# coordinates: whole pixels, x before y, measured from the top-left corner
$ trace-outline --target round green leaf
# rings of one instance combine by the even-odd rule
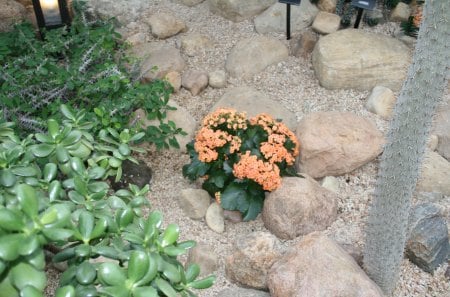
[[[94,228],[94,215],[91,213],[87,211],[82,211],[80,214],[78,224],[78,229],[80,233],[83,240],[89,240],[91,235]]]
[[[156,280],[155,278],[155,284],[158,288],[160,290],[168,297],[176,297],[178,296],[176,291],[175,291],[170,283],[165,280],[161,278],[157,278]]]
[[[70,155],[68,151],[63,145],[59,144],[56,147],[56,156],[59,163],[65,163],[69,161],[70,159]]]
[[[175,246],[171,245],[164,248],[163,252],[169,256],[176,257],[185,253],[186,253],[186,250],[183,248],[182,248]]]
[[[43,292],[39,290],[32,286],[27,286],[21,290],[20,293],[20,297],[44,297]]]
[[[50,202],[54,202],[56,200],[60,198],[62,191],[61,182],[58,180],[53,180],[49,185],[48,190],[48,194],[50,201]]]
[[[1,208],[3,209],[0,209],[0,228],[9,231],[18,231],[22,230],[25,226],[21,216],[20,216],[15,212],[11,210],[5,208]]]
[[[54,139],[60,134],[60,127],[57,121],[53,119],[49,119],[47,122],[48,130],[49,135]]]
[[[88,168],[88,175],[90,179],[100,179],[105,175],[106,171],[105,169],[99,166],[94,167]]]
[[[24,260],[30,264],[35,268],[38,270],[44,270],[46,264],[44,251],[41,247],[31,254],[31,255],[24,257]]]
[[[75,247],[75,255],[78,257],[83,258],[90,257],[92,249],[90,245],[86,244],[82,244],[80,245]]]
[[[5,187],[9,187],[13,186],[16,182],[17,180],[17,178],[9,169],[5,169],[0,171],[0,184]]]
[[[163,275],[173,283],[178,283],[181,281],[181,277],[180,273],[175,265],[171,264],[167,262],[164,262],[163,267],[163,272],[162,270]]]
[[[133,210],[129,208],[124,208],[126,209],[121,209],[117,211],[116,217],[116,221],[120,229],[124,229],[126,227],[133,221],[134,215]]]
[[[160,228],[162,223],[163,216],[161,212],[159,211],[153,211],[148,217],[146,224],[150,224],[157,228]]]
[[[178,225],[174,224],[169,224],[165,230],[163,234],[162,239],[161,246],[164,247],[165,247],[174,243],[175,243],[179,236],[179,229]]]
[[[48,163],[44,166],[43,173],[43,178],[46,182],[50,183],[56,177],[57,173],[57,165],[54,163]]]
[[[199,280],[188,283],[187,286],[192,288],[199,289],[205,289],[210,287],[213,285],[216,278],[215,276],[209,276],[209,277]]]
[[[49,239],[51,241],[64,241],[68,239],[69,237],[73,235],[73,231],[68,229],[58,228],[44,228],[42,231],[45,237]]]
[[[137,287],[132,290],[133,297],[157,297],[159,296],[156,289],[152,287],[148,286],[144,286],[146,287]]]
[[[79,283],[83,285],[88,285],[94,282],[94,281],[96,277],[96,270],[94,266],[90,263],[86,261],[84,262],[78,266],[76,274],[76,278]]]
[[[53,262],[55,263],[62,262],[75,257],[75,248],[71,247],[73,248],[67,248],[56,254],[52,259]]]
[[[30,186],[25,184],[22,184],[17,187],[17,198],[23,211],[31,218],[35,218],[37,216],[38,212],[38,201],[36,197],[35,189],[34,188]]]
[[[70,163],[71,167],[77,174],[82,175],[85,171],[86,170],[82,160],[81,159],[77,157],[73,157],[72,159],[71,157]]]
[[[11,277],[11,281],[13,285],[17,288],[21,290],[27,286],[32,286],[42,291],[45,288],[47,280],[45,272],[36,269],[29,264],[21,262],[14,267],[10,270]]]
[[[55,146],[50,144],[42,143],[30,147],[31,152],[37,157],[42,158],[48,157],[55,149]]]
[[[28,235],[30,236],[25,237],[25,238],[21,243],[20,247],[19,248],[19,254],[24,256],[32,254],[35,251],[40,247],[40,244],[37,235],[33,234]]]
[[[68,286],[61,287],[56,290],[55,297],[74,297],[76,296],[74,287],[70,285]]]
[[[1,279],[0,280],[0,291],[2,295],[0,296],[15,297],[19,297],[19,293],[17,291],[13,286],[11,283],[11,278],[8,274],[5,278]]]
[[[102,217],[98,219],[94,228],[91,235],[91,239],[97,238],[104,234],[105,231],[108,225],[108,223],[106,219]]]
[[[158,272],[158,264],[153,253],[149,254],[148,255],[148,268],[145,274],[136,284],[136,286],[140,286],[148,284],[155,278]]]
[[[196,246],[196,242],[193,240],[187,240],[189,241],[185,241],[177,243],[177,247],[184,248],[185,250],[190,249]]]
[[[108,190],[109,189],[109,185],[105,182],[92,182],[88,184],[88,190],[94,193],[96,193]]]
[[[130,155],[131,151],[128,145],[124,143],[123,143],[119,145],[118,149],[121,155],[126,156]]]
[[[128,279],[133,283],[135,283],[143,278],[149,267],[149,261],[147,253],[146,253],[142,251],[133,251],[131,254],[128,264]]]
[[[57,210],[54,208],[47,208],[40,216],[40,223],[43,225],[51,224],[57,220],[58,216]]]
[[[35,167],[31,166],[19,166],[11,169],[11,172],[17,176],[26,177],[33,177],[37,175],[38,173]]]
[[[117,168],[121,166],[122,165],[122,161],[114,157],[110,157],[108,161],[110,166],[113,168]]]
[[[74,144],[81,140],[82,135],[81,131],[75,130],[74,131],[70,131],[68,135],[61,141],[61,144],[65,146],[69,146]]]
[[[79,157],[77,158],[85,159],[89,156],[90,156],[92,152],[91,149],[84,144],[80,142],[77,146],[76,144],[75,147],[71,149],[69,149],[69,153],[74,157]]]
[[[186,278],[186,282],[190,283],[196,279],[200,273],[200,268],[198,264],[194,263],[189,265],[185,273]]]
[[[0,260],[0,275],[3,273],[6,267],[6,265],[4,261]]]
[[[104,285],[114,286],[118,286],[123,285],[126,279],[124,271],[115,263],[109,262],[105,262],[100,265],[98,269],[98,278],[100,282]]]
[[[21,241],[24,239],[25,235],[23,234],[7,234],[9,235],[4,235],[0,237],[0,258],[4,260],[5,261],[12,261],[16,259],[19,255],[19,248],[21,244]]]

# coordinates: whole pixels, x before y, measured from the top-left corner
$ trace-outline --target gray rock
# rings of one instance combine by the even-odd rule
[[[358,246],[354,244],[344,243],[339,243],[339,244],[344,250],[344,251],[352,257],[361,268],[363,264],[363,251],[362,247]]]
[[[227,220],[234,223],[238,223],[243,221],[242,214],[241,212],[237,211],[224,210],[224,216],[225,220]]]
[[[400,89],[406,76],[407,69],[410,63],[410,59],[409,48],[397,39],[380,34],[365,32],[361,30],[351,29],[347,29],[338,31],[322,37],[317,43],[312,55],[313,66],[317,77],[321,85],[328,89],[346,89],[369,90],[378,85],[382,85],[396,91]]]
[[[266,276],[273,263],[278,259],[281,254],[278,249],[279,242],[275,236],[267,232],[253,232],[253,233],[240,236],[236,240],[233,253],[225,259],[225,269],[227,277],[232,281],[246,286],[251,288],[260,289],[267,289]]]
[[[235,288],[227,288],[223,290],[218,293],[217,297],[270,297],[270,293],[258,290],[243,288],[237,287]]]
[[[409,224],[410,230],[410,235],[407,241],[406,248],[406,255],[409,259],[423,270],[427,272],[431,273],[440,265],[446,262],[448,257],[450,254],[450,248],[447,223],[440,211],[439,207],[431,203],[423,203],[415,206],[410,217]]]
[[[290,47],[291,51],[290,54],[297,57],[307,58],[309,54],[311,54],[319,38],[317,34],[310,29],[306,29],[299,34],[293,35],[290,41]]]
[[[244,1],[238,0],[207,0],[209,7],[210,11],[234,22],[239,22],[250,18],[259,14],[266,9],[276,2],[276,0],[248,0]]]
[[[128,184],[133,184],[141,188],[149,184],[152,178],[152,170],[144,161],[140,161],[138,165],[128,160],[124,160],[122,164],[122,178],[116,183],[115,178],[111,177],[110,180],[112,188],[116,191],[120,189],[128,189]]]
[[[437,135],[431,134],[427,142],[427,146],[430,151],[436,151],[438,146],[439,139]]]
[[[196,96],[202,92],[208,85],[208,75],[207,73],[203,71],[194,70],[190,70],[185,72],[182,76],[182,86],[186,89],[190,91],[193,96]]]
[[[207,224],[210,229],[217,233],[222,233],[225,231],[225,227],[223,210],[219,204],[215,202],[214,202],[208,207],[205,218]]]
[[[367,99],[366,106],[367,110],[374,113],[379,115],[385,119],[389,119],[391,117],[393,109],[395,105],[396,100],[395,95],[390,89],[383,86],[375,86],[370,94]]]
[[[300,242],[295,245],[277,261],[273,265],[269,272],[267,279],[268,286],[272,297],[301,297],[305,296],[312,297],[335,296],[358,297],[383,297],[384,295],[378,286],[368,277],[351,256],[346,253],[344,249],[335,242],[324,235],[315,232],[305,236]]]
[[[227,58],[225,66],[226,70],[231,76],[239,78],[248,78],[262,71],[268,66],[282,61],[288,57],[288,49],[282,42],[276,39],[263,36],[257,36],[245,39],[238,42],[233,48]]]
[[[417,186],[417,191],[432,192],[439,192],[445,195],[450,195],[450,163],[444,158],[435,152],[427,151],[422,165],[421,174],[418,181]]]
[[[340,25],[341,18],[337,15],[332,13],[321,11],[316,16],[312,25],[312,29],[317,32],[321,34],[329,34],[335,32],[339,29]]]
[[[206,276],[211,274],[218,270],[218,256],[213,252],[213,248],[206,243],[198,242],[196,246],[189,251],[188,259],[188,263],[195,263],[199,265],[200,269],[200,276]]]
[[[229,108],[233,108],[240,112],[246,111],[249,118],[261,113],[267,113],[276,119],[281,119],[285,125],[294,131],[297,125],[295,114],[282,106],[278,103],[268,98],[268,96],[249,87],[236,87],[226,92],[210,111],[214,111],[222,107]]]
[[[179,50],[173,47],[157,43],[146,43],[135,46],[131,50],[131,55],[143,61],[140,67],[140,78],[143,83],[151,81],[155,79],[161,79],[170,72],[176,71],[181,73],[185,67],[185,62],[182,58]]]
[[[205,0],[171,0],[177,3],[180,3],[190,7],[197,5],[203,2]]]
[[[208,74],[209,78],[209,86],[213,87],[214,88],[223,88],[226,86],[227,82],[227,76],[225,71],[223,70],[216,70],[214,71],[213,71]]]
[[[125,25],[131,22],[135,21],[140,17],[142,12],[146,10],[150,7],[150,2],[147,0],[117,0],[113,1],[107,0],[87,0],[88,8],[87,6],[88,12],[97,17],[97,18],[106,19],[116,18],[121,24]]]
[[[383,136],[374,123],[367,119],[349,112],[316,112],[308,115],[301,120],[296,130],[296,135],[301,145],[299,160],[297,167],[298,172],[305,172],[314,178],[341,175],[352,171],[376,158],[382,151],[382,146],[384,142]]]
[[[254,19],[256,31],[261,34],[273,32],[285,32],[286,28],[286,4],[276,3]],[[317,7],[311,4],[309,0],[302,0],[300,6],[294,5],[291,6],[291,32],[299,32],[311,25],[318,11]]]
[[[448,90],[446,97],[444,97],[443,104],[440,106],[436,116],[435,115],[434,121],[433,134],[437,135],[438,139],[437,152],[449,161],[450,161],[450,96]]]
[[[262,213],[262,217],[265,227],[280,239],[293,239],[301,235],[305,235],[311,232],[323,230],[330,226],[335,220],[337,216],[337,198],[336,194],[322,187],[313,179],[305,175],[305,178],[293,177],[283,177],[281,186],[276,190],[267,194],[264,204]]]
[[[328,12],[330,13],[334,13],[336,9],[337,0],[318,0],[317,7],[322,11]]]
[[[205,190],[199,189],[183,189],[179,198],[178,202],[180,207],[183,211],[189,218],[198,220],[203,218],[205,216],[211,200],[210,195]]]
[[[443,200],[444,196],[442,193],[438,192],[418,192],[416,195],[417,199],[422,202],[426,202],[437,203],[441,202]]]
[[[390,17],[390,20],[395,22],[396,21],[400,22],[405,21],[407,21],[409,17],[411,14],[411,9],[408,4],[401,2],[399,2],[396,7],[392,10]]]
[[[211,48],[212,47],[212,43],[210,39],[206,36],[198,33],[191,33],[189,34],[181,37],[181,45],[180,45],[182,52],[191,57],[196,55],[198,54],[205,53],[207,48]]]
[[[165,39],[175,35],[182,31],[186,30],[186,26],[184,22],[173,15],[168,13],[159,12],[150,16],[148,20],[146,21],[150,27],[153,36],[160,39]]]
[[[325,176],[321,182],[321,186],[330,191],[337,193],[339,192],[339,182],[337,178],[333,176]]]
[[[167,73],[164,78],[167,82],[168,81],[173,88],[174,92],[176,93],[180,90],[182,81],[180,73],[176,71],[172,71],[168,73]]]
[[[19,23],[26,19],[27,13],[25,7],[21,4],[15,1],[9,0],[2,0],[0,3],[0,32],[6,32],[12,30],[14,24]]]

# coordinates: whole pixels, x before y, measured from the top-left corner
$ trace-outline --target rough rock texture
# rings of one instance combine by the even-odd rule
[[[88,11],[95,16],[104,19],[116,18],[121,24],[125,25],[135,21],[139,18],[140,14],[148,8],[150,4],[148,0],[117,0],[113,1],[109,0],[88,0]]]
[[[450,195],[450,163],[444,158],[435,152],[428,151],[425,155],[424,160],[422,164],[421,174],[418,181],[417,186],[417,191],[432,192],[440,192],[446,195]]]
[[[202,219],[205,215],[208,208],[210,204],[211,197],[210,197],[209,193],[204,190],[200,189],[183,189],[180,196],[178,201],[181,208],[185,214],[187,216],[192,219]]]
[[[197,126],[197,122],[189,113],[185,108],[178,105],[174,100],[170,99],[168,105],[176,108],[176,110],[168,110],[167,115],[165,120],[174,122],[178,128],[181,128],[188,135],[177,135],[175,136],[180,146],[180,152],[186,152],[186,146],[194,137]],[[135,117],[144,122],[143,123],[144,127],[151,125],[159,125],[159,121],[147,119],[143,110],[137,110],[135,113]],[[172,151],[176,149],[171,148]]]
[[[256,31],[261,34],[273,32],[285,32],[286,28],[286,4],[277,3],[256,17],[254,21]],[[318,12],[316,6],[312,5],[309,0],[302,0],[299,6],[295,5],[291,5],[291,32],[299,32],[311,25],[311,24]]]
[[[227,76],[225,71],[223,70],[216,70],[214,71],[213,71],[208,74],[209,80],[209,86],[213,87],[214,88],[222,88],[226,87],[227,81]]]
[[[364,118],[348,112],[316,112],[308,115],[301,120],[298,125],[296,135],[302,146],[300,152],[298,168],[301,172],[305,172],[314,178],[318,178],[332,175],[334,176],[348,173],[374,159],[381,153],[384,140],[383,136],[372,122]]]
[[[190,7],[194,6],[203,2],[205,0],[171,0],[177,3],[180,3]]]
[[[207,0],[211,12],[219,15],[225,18],[235,22],[239,22],[257,15],[263,11],[276,2],[276,0],[248,0],[244,1],[238,0]]]
[[[209,228],[215,232],[219,233],[223,233],[225,231],[225,227],[223,210],[219,204],[213,201],[206,211],[205,220]]]
[[[195,96],[201,93],[208,85],[208,75],[207,73],[203,71],[194,70],[191,70],[184,72],[182,76],[182,86],[186,89],[190,91],[193,96]]]
[[[336,194],[322,187],[315,181],[311,178],[305,175],[305,178],[293,177],[287,177],[283,178],[281,187],[274,191],[269,193],[265,199],[262,214],[265,227],[280,239],[293,239],[300,235],[305,235],[311,232],[324,230],[334,222],[337,216],[337,198]]]
[[[382,85],[395,91],[399,90],[406,76],[406,70],[410,63],[409,48],[399,40],[379,34],[365,32],[361,30],[351,29],[345,29],[325,36],[319,40],[313,52],[312,58],[314,70],[319,81],[322,86],[328,89],[346,89],[369,90],[378,85]]]
[[[6,32],[12,30],[14,24],[23,21],[26,17],[26,11],[25,7],[21,4],[15,1],[11,0],[0,0],[0,32]]]
[[[249,87],[238,87],[228,90],[213,107],[210,111],[213,111],[219,108],[224,107],[233,108],[241,112],[246,111],[248,117],[253,117],[260,113],[268,113],[276,119],[281,119],[291,130],[295,130],[297,123],[295,115],[290,111],[276,102],[268,98],[268,96]]]
[[[396,99],[395,94],[388,88],[381,86],[377,86],[372,89],[372,91],[367,99],[366,106],[367,110],[374,113],[379,115],[385,119],[389,119],[391,117],[393,109],[395,105]]]
[[[181,87],[181,76],[179,72],[175,71],[171,71],[165,75],[164,79],[168,81],[173,88],[175,93],[179,91]]]
[[[233,253],[226,258],[225,267],[227,277],[232,281],[252,288],[261,289],[267,289],[266,278],[268,272],[273,263],[279,258],[281,254],[278,250],[278,241],[276,237],[267,232],[253,232],[253,233],[240,236],[236,240]]]
[[[185,67],[185,62],[182,58],[178,49],[163,44],[155,43],[146,43],[134,47],[130,50],[132,55],[142,60],[140,74],[142,82],[148,82],[157,78],[161,79],[170,72],[174,71],[181,72]]]
[[[204,35],[197,33],[191,33],[189,34],[181,37],[181,51],[187,55],[191,57],[205,52],[207,48],[208,48],[212,47],[212,43],[210,39],[205,35]]]
[[[337,0],[318,0],[317,7],[322,11],[328,12],[330,13],[334,13],[336,9],[336,6]]]
[[[292,36],[290,43],[290,50],[291,48],[290,54],[296,57],[300,57],[307,58],[309,54],[311,54],[319,38],[317,33],[313,32],[311,29],[307,29],[298,34]]]
[[[341,18],[338,15],[331,13],[321,11],[317,15],[312,25],[312,29],[317,32],[321,34],[329,34],[335,32],[339,29],[340,25]]]
[[[157,38],[164,39],[173,36],[186,29],[186,26],[184,22],[173,15],[168,13],[158,13],[150,16],[147,22],[151,29],[152,35]]]
[[[227,58],[225,66],[226,70],[231,76],[241,78],[248,78],[262,71],[268,66],[281,61],[288,57],[288,49],[282,42],[276,39],[263,36],[257,36],[252,38],[248,38],[240,41],[234,46]]]
[[[444,100],[443,104],[440,106],[436,116],[435,117],[435,121],[433,129],[433,133],[438,136],[438,143],[437,150],[439,154],[440,154],[450,162],[450,96],[447,94],[447,100]]]
[[[447,259],[450,254],[450,248],[447,223],[438,206],[431,203],[421,203],[423,204],[416,205],[412,211],[409,222],[410,234],[406,244],[406,256],[415,264],[425,271],[431,273],[440,265],[446,262]]]
[[[217,297],[270,297],[270,293],[258,290],[243,288],[238,287],[236,288],[228,288],[223,290],[218,293]]]
[[[214,249],[206,243],[198,242],[196,246],[189,250],[188,263],[197,263],[200,267],[200,276],[206,276],[212,274],[217,270],[218,266],[218,257],[213,251]]]
[[[327,176],[323,178],[321,182],[321,186],[328,190],[333,191],[331,192],[338,193],[339,191],[339,182],[337,178],[333,176]]]
[[[409,5],[405,3],[401,2],[400,1],[392,11],[390,16],[390,20],[393,21],[397,21],[401,22],[403,21],[407,21],[409,17],[411,14],[411,9]]]
[[[267,279],[270,292],[272,297],[301,297],[305,296],[312,297],[338,297],[342,296],[351,297],[383,297],[382,292],[357,264],[354,259],[343,250],[337,243],[323,235],[316,233],[311,233],[305,237],[272,266]]]

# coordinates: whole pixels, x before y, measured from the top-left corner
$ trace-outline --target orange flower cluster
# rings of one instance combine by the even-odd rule
[[[253,125],[260,125],[268,134],[268,141],[261,143],[260,149],[265,159],[267,159],[271,163],[282,162],[284,159],[288,165],[293,165],[295,158],[299,152],[299,144],[294,134],[285,124],[275,121],[270,115],[262,113],[250,119],[250,123]],[[288,138],[295,145],[292,151],[287,150],[284,145]]]
[[[196,136],[196,140],[194,146],[194,148],[199,155],[199,160],[203,162],[210,162],[216,160],[218,157],[218,152],[214,149],[224,146],[228,141],[232,141],[233,137],[227,133],[220,130],[215,131],[207,127],[202,127]]]
[[[246,115],[245,113],[239,113],[233,109],[221,108],[206,116],[203,121],[203,126],[206,127],[215,128],[221,125],[226,123],[228,129],[232,130],[245,129],[247,128]]]
[[[422,20],[423,14],[423,10],[422,6],[418,6],[420,7],[417,7],[416,11],[413,15],[413,23],[415,27],[419,28]]]
[[[262,186],[265,191],[272,191],[278,188],[281,184],[280,170],[277,165],[267,162],[263,162],[262,160],[258,160],[256,155],[250,155],[250,151],[246,151],[245,154],[241,155],[240,161],[233,166],[233,173],[237,178],[242,179],[247,178],[253,180]]]

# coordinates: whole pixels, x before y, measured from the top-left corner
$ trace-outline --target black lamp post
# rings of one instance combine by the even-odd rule
[[[32,0],[33,6],[35,13],[37,21],[38,26],[40,30],[43,28],[50,29],[59,27],[70,24],[71,20],[68,7],[66,0]]]
[[[291,13],[291,4],[296,5],[300,5],[301,1],[302,0],[279,0],[279,3],[283,3],[287,4],[286,19],[286,31],[287,39],[288,41],[291,37],[290,23]]]

